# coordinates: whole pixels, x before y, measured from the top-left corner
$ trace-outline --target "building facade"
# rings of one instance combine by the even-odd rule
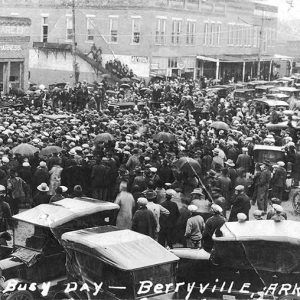
[[[28,82],[28,69],[29,53],[30,31],[31,20],[27,18],[5,17],[0,16],[0,93],[8,93],[10,89],[26,89]]]
[[[66,45],[72,45],[73,30],[72,5],[75,4],[75,32],[77,49],[83,53],[89,54],[93,45],[102,51],[103,63],[116,58],[133,70],[136,75],[145,78],[154,75],[170,76],[177,75],[193,78],[204,76],[211,78],[238,76],[244,78],[257,73],[258,60],[262,61],[262,69],[270,67],[271,57],[275,52],[277,20],[277,7],[254,2],[250,0],[83,0],[0,0],[0,8],[7,15],[26,16],[32,20],[31,38],[35,45],[30,51],[30,67],[31,81],[39,83],[53,80],[72,81],[72,50]],[[79,64],[80,80],[86,79],[91,80],[97,78],[95,70],[84,59],[78,58]]]

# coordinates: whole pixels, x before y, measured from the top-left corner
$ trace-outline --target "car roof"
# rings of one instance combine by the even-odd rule
[[[280,151],[284,151],[281,149],[283,148],[278,146],[262,145],[254,145],[253,151],[254,149],[254,151],[257,150],[265,150]]]
[[[214,240],[219,241],[267,241],[287,243],[293,244],[300,245],[300,222],[295,221],[285,220],[280,222],[276,222],[272,220],[256,220],[254,221],[247,221],[243,223],[235,222],[227,222],[221,227],[222,237],[215,237],[214,235]]]
[[[274,85],[259,85],[254,88],[256,89],[269,89],[275,87]]]
[[[86,216],[94,214],[98,212],[110,210],[115,210],[120,209],[118,205],[114,203],[99,200],[85,197],[79,198],[67,198],[63,199],[51,204],[41,204],[31,209],[25,211],[13,216],[13,218],[17,220],[26,222],[35,225],[43,227],[54,228],[61,225],[80,217]]]
[[[278,100],[266,99],[254,99],[254,101],[261,102],[262,102],[270,106],[271,107],[282,106],[289,107],[289,104],[287,102]]]
[[[65,247],[82,252],[90,251],[91,255],[97,256],[102,261],[119,269],[126,270],[135,270],[178,261],[180,259],[150,237],[127,229],[121,230],[111,226],[100,226],[86,229],[68,232],[62,235],[62,242]]]
[[[277,87],[275,88],[274,89],[274,90],[283,91],[291,92],[295,92],[300,91],[300,90],[293,87]]]

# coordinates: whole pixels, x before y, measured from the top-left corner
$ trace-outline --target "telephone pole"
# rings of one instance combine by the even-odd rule
[[[258,59],[258,63],[257,76],[258,80],[260,80],[261,70],[261,57],[263,48],[264,34],[264,29],[265,15],[265,11],[263,11],[262,15],[262,19],[261,23],[259,39],[259,46]]]
[[[76,57],[76,49],[77,45],[76,40],[76,31],[75,27],[76,23],[75,12],[76,14],[75,7],[75,0],[72,0],[72,38],[72,49],[73,63],[73,67],[74,83],[77,84],[78,82],[79,76],[79,72]]]

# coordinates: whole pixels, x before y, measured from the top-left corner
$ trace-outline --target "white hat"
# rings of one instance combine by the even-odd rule
[[[243,147],[242,150],[243,152],[247,152],[248,150],[248,148],[247,147]]]
[[[176,195],[176,191],[173,189],[167,189],[166,191],[166,195],[172,196]]]
[[[247,220],[247,216],[243,213],[238,213],[237,216],[238,222],[241,223],[246,221]]]
[[[195,205],[192,204],[188,206],[188,210],[191,212],[196,212],[198,209],[199,208]]]
[[[9,162],[9,158],[7,156],[3,156],[2,158],[2,162],[7,163]]]
[[[242,191],[246,188],[242,185],[239,185],[235,187],[235,190],[238,191]]]
[[[158,172],[157,171],[157,168],[153,167],[150,167],[149,170],[154,173]]]
[[[283,167],[285,166],[285,163],[282,161],[278,161],[277,164],[278,166]]]
[[[6,186],[0,185],[0,193],[3,192],[5,192],[6,188],[4,187]]]
[[[69,189],[65,186],[60,186],[60,188],[61,188],[63,193],[67,192],[68,190]]]
[[[278,213],[282,213],[283,211],[283,209],[281,205],[277,204],[274,204],[272,205],[274,210]]]
[[[49,190],[49,188],[47,184],[45,183],[41,183],[37,188],[38,190],[44,192],[48,192]]]
[[[40,167],[46,167],[47,165],[45,161],[41,161],[39,164]]]
[[[73,149],[72,148],[69,152],[70,155],[76,155],[76,151]]]
[[[23,162],[22,166],[25,167],[29,167],[31,165],[27,162]]]
[[[146,206],[148,204],[148,200],[144,197],[140,197],[139,199],[138,197],[137,203],[140,205]]]
[[[216,213],[222,213],[223,210],[222,209],[219,205],[215,204],[212,204],[211,207],[212,211]]]

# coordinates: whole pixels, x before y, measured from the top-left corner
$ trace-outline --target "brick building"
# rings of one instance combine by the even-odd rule
[[[29,52],[30,30],[31,21],[27,18],[5,17],[0,16],[0,92],[7,93],[12,88],[16,89],[20,88],[22,89],[27,88],[28,80],[28,68]]]
[[[258,57],[261,53],[262,69],[269,73],[276,38],[277,18],[277,7],[254,2],[249,0],[91,0],[74,0],[76,25],[75,29],[78,53],[84,54],[78,57],[80,80],[86,79],[92,80],[97,78],[94,65],[83,56],[89,53],[93,44],[102,50],[103,63],[115,57],[131,68],[137,76],[146,77],[157,74],[165,76],[178,75],[189,77],[198,77],[202,75],[212,78],[237,76],[241,79],[256,74]],[[26,16],[32,20],[32,28],[31,35],[33,43],[30,53],[30,65],[31,81],[44,84],[61,81],[72,81],[72,25],[72,0],[0,0],[0,8],[7,15]]]

